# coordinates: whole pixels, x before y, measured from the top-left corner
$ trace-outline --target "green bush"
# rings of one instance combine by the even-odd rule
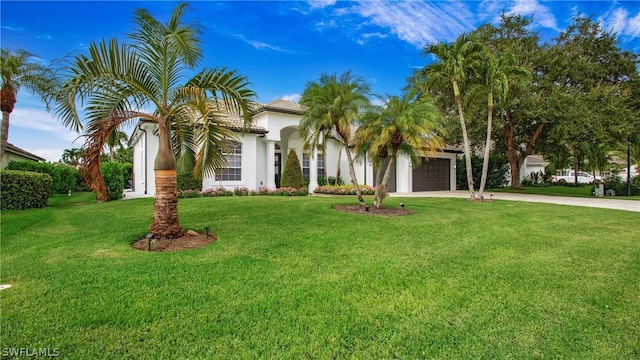
[[[0,208],[3,210],[21,210],[33,208],[41,208],[46,206],[48,199],[51,194],[52,184],[52,180],[51,176],[45,173],[40,173],[28,171],[6,170],[0,171],[1,184],[0,193]]]
[[[133,179],[133,168],[131,163],[125,162],[120,162],[123,168],[123,176],[124,180],[125,188],[129,188],[130,184],[132,185]]]
[[[304,183],[303,172],[296,152],[293,148],[289,152],[281,180],[281,187],[290,188],[301,188],[305,187]]]
[[[10,161],[7,167],[7,170],[29,171],[40,173],[44,173],[50,175],[52,179],[52,193],[65,194],[76,189],[78,176],[78,170],[70,166],[62,164],[56,165],[45,163],[30,161]]]
[[[506,157],[499,155],[491,155],[489,161],[489,166],[485,188],[488,189],[505,187],[508,183],[509,179],[509,166]],[[465,158],[464,156],[457,159],[456,169],[457,189],[464,190],[468,189]],[[483,158],[472,154],[472,171],[474,184],[474,188],[477,190],[480,186],[482,174]]]
[[[202,190],[202,180],[199,180],[194,177],[192,171],[188,171],[183,173],[179,173],[177,176],[177,191],[184,190],[198,190],[198,191]]]
[[[342,177],[339,177],[336,181],[336,177],[332,176],[329,176],[325,185],[336,186],[340,186],[344,185],[344,181]]]
[[[615,192],[615,196],[627,196],[627,182],[623,180],[619,174],[616,174],[607,178],[604,183],[605,191],[605,195],[608,190],[612,190]],[[631,177],[631,196],[640,196],[640,175],[638,176]]]
[[[101,170],[104,182],[106,187],[107,193],[107,201],[116,200],[123,198],[124,182],[123,167],[121,163],[115,162],[102,162],[101,165]]]

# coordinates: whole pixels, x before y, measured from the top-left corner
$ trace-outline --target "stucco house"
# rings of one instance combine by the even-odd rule
[[[9,143],[7,143],[6,149],[0,165],[0,169],[3,169],[7,167],[9,162],[14,161],[29,161],[44,162],[46,159],[22,149],[15,146]]]
[[[296,149],[305,176],[309,178],[309,189],[311,193],[318,185],[318,177],[334,176],[340,165],[341,175],[346,183],[351,182],[346,157],[343,153],[338,164],[338,156],[339,148],[335,142],[327,140],[324,151],[318,149],[310,151],[303,147],[304,142],[299,133],[299,126],[304,108],[299,104],[284,100],[276,100],[265,104],[258,104],[254,117],[253,126],[247,131],[243,132],[239,123],[236,129],[238,140],[226,156],[230,167],[202,180],[204,189],[223,187],[231,190],[236,187],[245,187],[252,190],[262,187],[273,189],[279,186],[279,181],[289,149]],[[434,190],[455,190],[456,182],[456,155],[461,152],[452,148],[448,148],[428,160],[423,159],[423,165],[413,167],[409,158],[399,157],[393,173],[390,191],[404,193]],[[129,143],[133,150],[133,185],[132,192],[138,196],[155,196],[154,169],[154,162],[158,147],[157,125],[152,122],[141,120],[134,130]],[[372,163],[366,159],[359,159],[354,164],[357,179],[359,183],[374,186],[374,173]]]

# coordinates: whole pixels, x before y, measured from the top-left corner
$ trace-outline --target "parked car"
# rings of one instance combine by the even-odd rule
[[[602,178],[598,176],[596,177],[586,172],[578,171],[578,177],[577,179],[579,184],[588,184],[592,183],[597,180],[601,182]],[[570,170],[569,175],[560,175],[552,176],[551,181],[553,183],[563,182],[570,183],[575,183],[575,172]]]

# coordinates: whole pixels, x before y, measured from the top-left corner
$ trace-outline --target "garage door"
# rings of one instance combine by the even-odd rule
[[[421,165],[413,170],[413,192],[424,191],[431,191],[450,190],[450,159],[431,158],[427,161],[424,157]]]

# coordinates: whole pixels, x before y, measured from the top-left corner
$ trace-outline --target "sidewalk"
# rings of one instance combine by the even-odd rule
[[[497,192],[484,192],[485,199],[518,201],[545,203],[601,208],[640,212],[640,201],[636,200],[624,200],[608,198],[586,198],[557,196],[539,195],[524,194]],[[389,196],[394,197],[430,197],[453,198],[469,198],[469,192],[460,190],[458,191],[435,191],[407,193],[390,193]]]

